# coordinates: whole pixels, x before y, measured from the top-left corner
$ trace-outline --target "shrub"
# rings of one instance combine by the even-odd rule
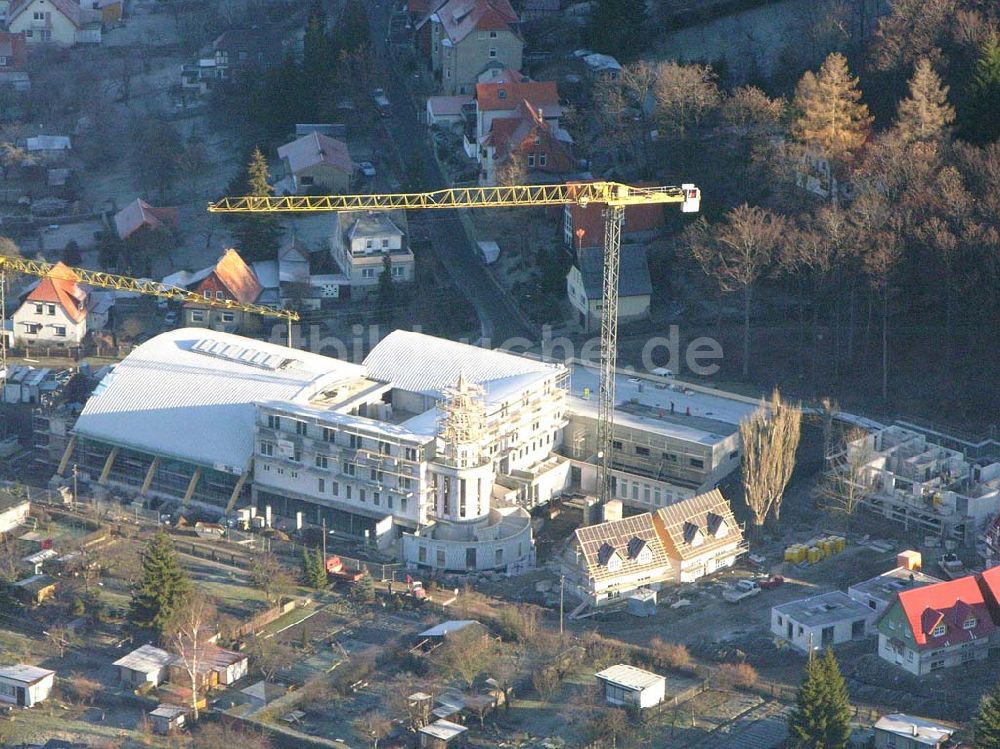
[[[691,656],[687,648],[683,644],[666,642],[658,637],[654,637],[651,642],[651,648],[653,657],[658,664],[664,667],[679,670],[690,670],[693,664]]]
[[[548,701],[553,697],[561,682],[558,670],[554,667],[548,666],[535,671],[532,676],[532,684],[535,690],[543,700]]]
[[[759,679],[757,671],[750,665],[746,663],[724,663],[718,667],[717,674],[717,680],[720,687],[727,689],[743,689],[750,688],[756,685]]]

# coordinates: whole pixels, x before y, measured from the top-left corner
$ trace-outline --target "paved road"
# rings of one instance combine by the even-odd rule
[[[414,225],[426,227],[434,252],[449,271],[457,287],[475,308],[481,322],[484,335],[493,348],[514,337],[533,338],[533,332],[521,323],[511,302],[496,287],[479,258],[473,254],[456,211],[452,210],[413,212],[409,218]],[[388,31],[392,0],[374,0],[368,7],[371,36],[374,41],[379,64],[388,75],[387,94],[392,104],[391,114],[385,123],[390,136],[408,168],[418,158],[424,168],[424,188],[430,191],[449,186],[431,153],[426,128],[420,120],[407,90],[408,81],[390,57],[385,41]],[[450,310],[442,308],[439,313],[446,316]]]

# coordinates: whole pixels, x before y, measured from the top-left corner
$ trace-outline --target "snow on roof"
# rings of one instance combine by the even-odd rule
[[[398,389],[440,398],[444,389],[453,386],[461,373],[469,380],[497,393],[507,379],[516,378],[519,386],[524,387],[536,380],[556,373],[564,368],[562,364],[546,363],[500,351],[491,350],[404,330],[396,330],[377,344],[363,361],[371,378],[390,382]]]
[[[467,731],[467,727],[442,719],[435,721],[435,722],[421,728],[418,730],[422,733],[446,742],[458,736]]]
[[[275,260],[261,260],[252,263],[252,268],[262,289],[275,289],[279,287],[279,261]]]
[[[185,270],[181,270],[164,277],[162,280],[163,285],[167,287],[172,287],[189,288],[208,277],[213,271],[216,266],[210,266],[194,272]]]
[[[312,132],[293,141],[283,145],[277,149],[278,157],[288,160],[289,169],[294,175],[308,168],[323,163],[349,173],[353,172],[356,166],[349,155],[347,146],[343,141],[320,134],[316,132]]]
[[[35,666],[22,664],[0,667],[0,679],[5,679],[31,685],[57,672]]]
[[[478,624],[476,620],[450,620],[441,623],[419,634],[418,637],[444,637],[449,634],[462,630],[470,626]]]
[[[160,717],[168,719],[172,719],[180,715],[186,714],[188,708],[170,705],[161,705],[149,713],[151,717]]]
[[[621,70],[621,64],[613,57],[608,55],[597,53],[593,53],[583,56],[583,60],[588,67],[595,71],[610,70]]]
[[[892,714],[881,717],[873,728],[909,738],[914,743],[937,747],[943,739],[947,739],[956,732],[956,727],[944,724],[924,718],[905,714]]]
[[[114,662],[113,666],[126,668],[133,671],[146,674],[168,667],[174,661],[174,656],[167,652],[150,644],[146,644],[134,650],[130,653]]]
[[[120,239],[126,239],[140,228],[146,225],[155,230],[166,226],[176,228],[179,220],[179,212],[177,207],[154,207],[140,198],[137,198],[114,215],[115,228]]]
[[[596,677],[626,689],[640,691],[665,681],[665,677],[627,664],[617,664],[597,673]]]
[[[27,147],[29,152],[54,150],[52,151],[71,150],[71,142],[68,136],[41,135],[27,138]]]
[[[98,385],[74,427],[79,436],[235,473],[243,472],[253,454],[255,401],[306,401],[311,394],[334,382],[364,374],[362,367],[324,356],[230,334],[199,329],[179,329],[159,335],[134,350]]]

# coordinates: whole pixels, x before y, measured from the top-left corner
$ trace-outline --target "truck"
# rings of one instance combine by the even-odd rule
[[[328,578],[333,582],[339,581],[351,584],[356,583],[367,575],[367,571],[363,569],[356,569],[347,567],[339,556],[333,555],[326,558],[326,569],[328,574]]]
[[[949,580],[954,580],[966,575],[966,568],[960,558],[955,553],[945,553],[938,559],[938,565],[945,577]]]
[[[377,109],[381,117],[388,117],[390,112],[390,103],[383,88],[375,88],[372,93],[372,97],[375,103]]]
[[[723,597],[725,601],[732,603],[736,603],[742,600],[756,595],[761,592],[761,588],[758,583],[752,580],[740,580],[723,592]]]

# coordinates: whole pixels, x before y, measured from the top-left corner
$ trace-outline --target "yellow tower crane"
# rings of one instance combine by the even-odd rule
[[[690,183],[677,187],[636,187],[614,182],[598,181],[586,183],[457,188],[418,193],[319,196],[249,197],[224,198],[209,205],[209,212],[236,213],[310,212],[365,210],[487,208],[601,204],[605,206],[605,228],[598,435],[598,497],[602,504],[611,497],[611,452],[614,426],[615,378],[617,351],[618,297],[621,234],[625,209],[632,206],[680,203],[683,212],[698,212],[700,204],[700,190]]]
[[[49,263],[19,258],[0,256],[0,386],[5,382],[7,370],[6,337],[4,333],[6,276],[8,272],[71,281],[94,287],[137,293],[186,303],[285,319],[288,325],[288,345],[292,346],[291,323],[300,319],[295,311],[233,301],[210,299],[181,287],[163,285],[159,282],[103,272],[65,266],[59,267]]]

